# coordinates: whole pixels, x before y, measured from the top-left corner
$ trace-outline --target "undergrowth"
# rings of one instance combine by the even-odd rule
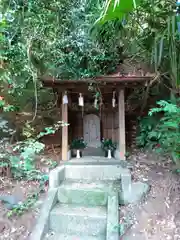
[[[54,125],[50,127],[45,128],[45,130],[41,132],[36,136],[34,136],[34,133],[31,128],[31,132],[26,131],[25,130],[23,134],[27,136],[26,140],[19,142],[18,141],[15,145],[6,147],[4,152],[5,153],[1,154],[1,158],[6,159],[6,161],[1,161],[1,166],[6,164],[9,165],[13,178],[17,179],[36,180],[40,180],[44,178],[44,174],[41,173],[40,170],[36,169],[35,159],[45,148],[45,143],[44,145],[41,141],[41,137],[48,135],[53,134],[62,126],[62,122],[59,121],[59,122]],[[49,160],[49,164],[50,162],[54,167],[54,162]]]
[[[48,174],[42,172],[36,168],[36,158],[45,148],[45,144],[41,143],[41,138],[46,135],[54,134],[64,123],[60,121],[50,127],[45,128],[42,132],[35,136],[35,134],[31,126],[27,124],[22,134],[27,137],[25,141],[18,142],[12,146],[8,145],[9,146],[4,146],[3,151],[0,155],[1,160],[0,165],[1,168],[7,167],[10,168],[11,176],[15,179],[21,180],[21,179],[29,181],[34,181],[34,180],[39,182],[39,189],[34,192],[28,195],[26,200],[18,205],[8,212],[8,217],[12,217],[14,215],[21,215],[31,207],[32,207],[37,200],[41,192],[43,192],[45,188],[45,184],[48,182],[49,178]],[[54,161],[48,158],[47,162],[49,169],[53,168],[58,164]]]
[[[157,102],[157,107],[150,110],[147,117],[143,118],[140,122],[140,130],[139,134],[137,138],[137,145],[140,147],[145,147],[155,149],[158,153],[170,156],[175,164],[180,165],[180,107],[179,102],[180,104],[180,99],[176,99],[175,103],[173,102],[161,100]]]

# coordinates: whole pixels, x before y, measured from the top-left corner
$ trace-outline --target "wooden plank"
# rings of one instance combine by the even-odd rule
[[[115,142],[118,143],[119,141],[119,127],[117,128],[115,128]]]
[[[114,119],[115,117],[114,122],[114,126],[115,130],[117,128],[119,128],[119,115],[118,110],[116,113],[115,111]]]
[[[107,114],[107,118],[106,122],[107,120],[106,124],[107,123],[106,127],[109,129],[113,128],[112,127],[112,119],[111,112],[108,112]]]
[[[104,128],[104,139],[107,139],[108,137],[108,132],[106,128]]]
[[[118,107],[119,105],[119,144],[120,156],[121,160],[125,160],[127,158],[125,157],[126,151],[125,134],[125,104],[124,93],[124,89],[120,89],[119,92]]]
[[[68,126],[63,126],[62,129],[62,160],[64,161],[68,160]],[[63,95],[62,93],[62,120],[64,123],[68,123],[68,104],[63,104],[63,97],[65,93],[65,91]]]
[[[110,128],[111,129],[107,129],[108,137],[108,139],[112,139],[112,129]]]

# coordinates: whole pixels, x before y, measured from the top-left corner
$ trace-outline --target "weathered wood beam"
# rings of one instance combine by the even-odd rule
[[[73,83],[77,84],[82,83],[88,84],[89,83],[93,83],[104,84],[109,83],[113,84],[114,83],[137,82],[148,81],[153,79],[154,75],[152,76],[105,76],[97,77],[93,79],[94,78],[88,78],[76,80],[66,80],[58,79],[48,76],[41,77],[40,80],[45,83],[49,83],[61,85],[62,84],[69,84]]]
[[[120,158],[121,160],[125,160],[126,158],[126,147],[125,130],[125,102],[124,93],[124,89],[120,89],[119,92],[118,106],[119,108],[119,150]]]
[[[78,93],[82,92],[83,93],[87,93],[96,92],[96,90],[92,91],[88,88],[88,84],[86,82],[86,84],[81,82],[73,83],[61,83],[61,84],[50,82],[43,82],[43,86],[49,88],[58,88],[59,93],[60,92],[64,92],[64,89],[68,89],[67,90],[72,92],[73,93]],[[98,85],[98,89],[100,89],[101,93],[109,93],[120,87],[121,88],[125,88],[123,87],[130,88],[130,89],[133,88],[143,87],[145,84],[144,80],[140,82],[127,82],[121,83],[123,82],[118,83],[114,82],[105,84],[100,84]]]
[[[64,161],[68,160],[68,149],[69,151],[68,146],[68,126],[66,125],[64,126],[63,124],[62,129],[62,160]],[[64,123],[68,123],[68,104],[63,104],[63,97],[65,93],[65,91],[62,95],[62,105],[61,109],[62,113],[62,120]]]

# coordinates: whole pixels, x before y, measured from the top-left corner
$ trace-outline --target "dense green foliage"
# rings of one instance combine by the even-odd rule
[[[174,103],[161,100],[162,101],[157,102],[158,106],[157,108],[152,108],[149,112],[149,117],[142,119],[140,126],[140,133],[137,138],[137,142],[139,146],[144,147],[149,147],[155,149],[160,153],[167,154],[172,158],[175,163],[179,165],[180,155],[180,102],[178,98]],[[161,113],[161,116],[154,118],[153,116]]]
[[[139,130],[137,138],[136,137],[137,146],[142,148],[143,147],[148,147],[152,149],[153,148],[157,146],[160,134],[157,133],[154,129],[158,123],[159,122],[159,118],[155,118],[154,116],[150,117],[151,116],[147,116],[140,119],[139,124]]]
[[[108,21],[115,21],[115,19],[124,20],[124,27],[123,25],[124,36],[121,40],[125,51],[128,57],[132,56],[134,58],[153,64],[157,76],[153,82],[159,80],[168,87],[173,90],[173,93],[180,93],[180,78],[179,74],[180,70],[180,32],[178,32],[177,22],[180,21],[174,12],[176,8],[175,1],[171,0],[170,1],[160,0],[148,1],[130,0],[124,1],[108,0],[103,10],[98,25]]]
[[[159,80],[175,93],[179,93],[179,36],[177,30],[176,18],[174,13],[175,5],[174,0],[166,1],[139,1],[127,0],[120,1],[108,0],[102,9],[104,0],[94,1],[62,1],[58,0],[48,1],[31,1],[25,2],[20,0],[14,1],[1,0],[0,10],[2,14],[0,16],[0,76],[1,82],[8,83],[8,92],[14,93],[13,97],[17,98],[22,91],[26,95],[25,89],[35,88],[35,95],[36,103],[38,98],[37,89],[39,84],[38,77],[44,75],[50,75],[61,79],[68,78],[77,80],[82,77],[92,77],[113,71],[120,62],[125,58],[141,61],[153,63],[157,76],[151,84]],[[94,25],[100,14],[102,10],[101,21]],[[127,15],[128,11],[132,14]]]
[[[164,115],[160,120],[156,127],[155,128],[156,133],[160,135],[158,136],[159,140],[159,143],[164,153],[170,154],[175,163],[178,163],[178,160],[180,160],[180,104],[180,99],[175,103],[169,103],[165,101],[159,101],[158,103],[159,107],[151,109],[149,112],[150,116],[158,113],[163,111]]]
[[[20,0],[16,1],[1,0],[0,10],[2,13],[0,20],[1,44],[1,80],[6,81],[14,87],[27,87],[27,83],[32,80],[36,81],[39,76],[44,75],[51,75],[58,78],[78,79],[82,77],[94,76],[111,71],[119,61],[121,53],[117,46],[118,42],[116,37],[116,44],[113,48],[108,45],[109,40],[106,38],[116,34],[112,24],[107,24],[106,28],[110,31],[103,37],[96,39],[93,37],[98,35],[99,29],[96,29],[96,34],[92,36],[90,32],[101,9],[99,1],[62,1],[58,0],[50,1],[42,1],[38,0],[25,2]]]

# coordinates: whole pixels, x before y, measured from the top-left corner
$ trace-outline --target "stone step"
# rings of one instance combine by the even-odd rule
[[[83,207],[75,205],[69,204],[57,204],[52,210],[50,214],[49,223],[50,228],[53,232],[58,233],[72,234],[81,235],[88,235],[92,236],[105,235],[106,231],[107,215],[107,211],[106,207]]]
[[[107,202],[108,196],[111,192],[115,192],[119,191],[120,193],[120,182],[118,181],[110,181],[106,182],[106,181],[95,182],[77,181],[79,182],[68,181],[64,181],[60,186],[58,189],[58,199],[60,203],[67,204],[80,204],[84,206],[88,205],[89,206],[103,206],[107,205]]]
[[[120,160],[113,158],[109,159],[105,157],[97,156],[83,156],[83,157],[79,159],[75,158],[73,158],[70,160],[66,162],[64,162],[64,165],[81,165],[83,164],[84,166],[89,165],[119,165],[124,168],[132,168],[132,166],[128,162],[121,160]]]
[[[89,236],[85,235],[87,236],[82,235],[82,236],[73,235],[59,234],[54,234],[56,235],[49,236],[44,239],[45,240],[106,240],[106,239],[105,235],[99,236]]]
[[[84,149],[83,152],[83,156],[100,156],[104,157],[104,153],[101,147],[96,148],[94,147],[88,147]]]
[[[126,169],[120,166],[119,164],[115,165],[100,165],[102,164],[96,165],[88,165],[84,166],[83,162],[82,165],[66,165],[65,172],[65,177],[66,179],[83,180],[114,180],[121,179],[121,175],[123,174],[127,174],[129,173],[129,169]]]

